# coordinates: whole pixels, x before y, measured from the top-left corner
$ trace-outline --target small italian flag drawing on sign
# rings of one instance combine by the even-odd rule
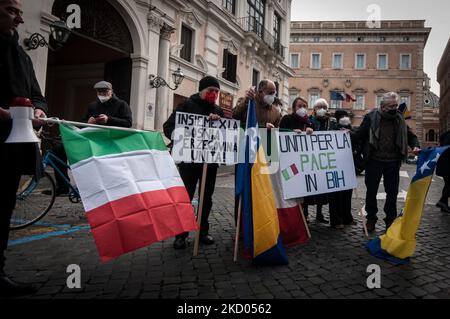
[[[294,164],[288,168],[282,171],[283,176],[286,181],[290,180],[290,179],[299,174],[299,172],[296,165]]]

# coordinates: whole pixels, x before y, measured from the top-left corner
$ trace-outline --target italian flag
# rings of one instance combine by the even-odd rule
[[[279,171],[270,175],[272,183],[274,197],[277,209],[281,236],[283,241],[283,245],[287,248],[306,243],[309,239],[305,223],[304,216],[300,208],[301,203],[296,200],[285,200],[282,191],[282,175],[284,174]]]
[[[292,165],[286,169],[282,171],[283,176],[286,181],[290,180],[290,179],[299,174],[299,172],[297,166],[294,164]]]
[[[159,132],[125,131],[110,129],[85,129],[81,130],[61,124],[60,129],[62,138],[75,181],[79,190],[87,217],[102,261],[105,262],[124,254],[174,236],[181,233],[198,229],[193,209],[183,182]]]

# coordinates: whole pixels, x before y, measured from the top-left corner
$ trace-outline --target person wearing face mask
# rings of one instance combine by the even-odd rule
[[[176,112],[180,112],[198,114],[207,116],[214,121],[224,117],[224,111],[216,104],[220,91],[220,83],[215,77],[207,76],[200,80],[199,87],[199,92],[193,95],[177,107],[163,126],[164,133],[167,138],[173,140],[172,135],[175,129]],[[203,210],[202,219],[200,225],[200,243],[206,245],[210,245],[214,244],[214,239],[209,233],[209,224],[208,220],[213,203],[212,198],[214,192],[218,167],[218,164],[208,164],[204,196]],[[181,163],[179,166],[179,172],[192,202],[197,185],[202,179],[203,167],[203,163]],[[186,249],[186,240],[189,234],[184,233],[177,236],[173,244],[174,249]]]
[[[305,132],[308,134],[313,134],[312,124],[310,121],[307,110],[308,104],[306,100],[302,97],[298,97],[293,101],[292,108],[292,114],[285,115],[282,119],[280,123],[280,129],[296,131],[297,133]]]
[[[233,118],[241,122],[241,127],[245,130],[249,101],[254,99],[256,106],[256,117],[259,128],[266,129],[268,130],[267,135],[267,143],[264,149],[267,154],[271,154],[271,145],[270,130],[274,128],[278,128],[282,117],[281,109],[277,103],[276,105],[276,86],[274,82],[265,78],[259,83],[257,87],[252,87],[247,90],[244,97],[239,98],[237,105],[233,110]],[[235,200],[235,220],[237,223],[238,209],[238,197]]]
[[[83,122],[100,125],[122,127],[128,128],[132,126],[132,113],[130,108],[126,102],[116,97],[113,92],[112,84],[106,81],[102,81],[95,84],[94,88],[97,93],[97,100],[89,104],[87,112],[83,119]],[[56,161],[55,166],[61,172],[63,176],[55,173],[56,188],[55,193],[56,196],[65,196],[69,194],[69,189],[65,180],[70,180],[67,170],[67,168],[62,164]],[[51,150],[63,163],[67,162],[67,156],[63,145],[60,138],[54,139],[54,144]],[[51,192],[45,189],[42,193],[47,195]]]
[[[330,227],[336,229],[343,229],[345,225],[355,225],[356,223],[353,218],[351,211],[351,206],[352,196],[353,190],[345,190],[328,194],[329,202]],[[339,109],[335,111],[334,116],[336,120],[333,130],[352,130],[351,123],[351,119],[347,111]],[[351,137],[352,143],[353,150],[355,146],[355,139]]]
[[[278,127],[282,116],[280,108],[275,105],[274,103],[276,99],[276,87],[274,82],[269,80],[263,80],[258,84],[257,92],[253,87],[246,91],[246,96],[242,103],[238,104],[233,110],[233,118],[241,121],[241,124],[245,125],[246,121],[248,104],[249,100],[254,100],[256,104],[256,117],[260,128],[265,128],[270,129]]]
[[[417,138],[408,127],[402,115],[398,110],[399,97],[395,92],[390,92],[383,95],[381,102],[380,107],[373,110],[365,116],[361,125],[354,133],[360,145],[367,145],[366,156],[367,159],[365,177],[365,182],[367,190],[366,196],[367,228],[369,232],[374,232],[377,219],[377,214],[378,210],[376,198],[381,179],[383,176],[385,191],[387,195],[384,210],[386,217],[384,220],[387,230],[397,217],[397,198],[400,178],[399,177],[400,169],[402,161],[406,161],[408,154],[408,146],[413,149],[413,153],[417,155],[420,151],[420,146]]]
[[[325,99],[321,98],[315,102],[314,107],[314,112],[310,119],[314,131],[323,131],[332,130],[334,127],[334,117],[333,119],[329,116],[328,111],[329,104]],[[309,213],[309,206],[316,205],[316,222],[327,224],[328,222],[323,215],[322,209],[324,205],[328,204],[328,194],[322,194],[318,195],[309,196],[304,198],[304,208],[305,216],[308,217]]]
[[[334,118],[330,117],[328,112],[329,106],[328,102],[325,99],[321,98],[315,101],[314,108],[314,112],[310,119],[312,123],[313,127],[315,131],[323,131],[332,130],[335,123]]]
[[[87,112],[83,120],[89,124],[93,124],[128,128],[132,126],[132,113],[128,103],[120,99],[114,94],[112,84],[106,81],[102,81],[95,84],[94,87],[97,93],[97,100],[89,104]]]

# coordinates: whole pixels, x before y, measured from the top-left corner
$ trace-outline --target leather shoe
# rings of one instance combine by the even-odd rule
[[[210,235],[205,235],[200,237],[200,242],[205,245],[211,245],[215,243],[214,238]]]
[[[321,223],[328,224],[328,220],[325,219],[323,215],[317,215],[316,217],[316,221]]]
[[[445,203],[440,201],[435,205],[441,209],[441,213],[442,212],[450,213],[450,207]]]
[[[0,277],[0,295],[6,297],[15,297],[34,294],[37,290],[33,285],[21,283],[15,281],[10,278],[5,274],[1,272]]]
[[[375,231],[375,222],[373,221],[367,221],[366,226],[368,232],[371,233]]]
[[[173,248],[177,250],[184,249],[186,248],[186,240],[183,238],[176,238],[173,244]]]

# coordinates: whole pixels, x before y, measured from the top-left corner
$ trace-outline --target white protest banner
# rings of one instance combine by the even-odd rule
[[[208,116],[196,114],[176,112],[176,125],[173,138],[174,143],[172,151],[172,156],[176,162],[195,163],[200,163],[234,165],[238,162],[239,137],[240,131],[240,122],[235,120],[222,118],[216,121],[210,120]]]
[[[351,145],[350,134],[343,131],[328,131],[324,132],[316,132],[311,135],[301,134],[290,132],[279,132],[278,139],[280,162],[280,167],[282,174],[282,186],[285,199],[291,199],[313,195],[329,193],[356,188],[357,183]]]

